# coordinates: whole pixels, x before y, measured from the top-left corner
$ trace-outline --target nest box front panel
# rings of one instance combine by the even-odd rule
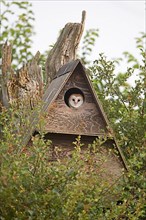
[[[106,178],[111,184],[111,182],[115,182],[115,180],[119,178],[123,173],[123,165],[119,158],[115,153],[115,149],[113,149],[113,145],[112,140],[109,140],[102,145],[97,147],[95,155],[94,154],[90,148],[91,156],[92,160],[96,160],[96,161],[98,165],[97,169],[98,175],[103,177],[105,181]],[[67,157],[72,157],[73,150],[75,146],[73,143],[77,137],[76,135],[62,134],[55,134],[49,133],[44,137],[47,139],[52,140],[52,151],[51,160],[63,159]],[[81,143],[85,144],[81,147],[83,158],[85,153],[89,150],[87,150],[88,145],[92,143],[95,139],[95,137],[91,136],[81,136]]]
[[[54,101],[49,105],[46,118],[45,132],[58,133],[84,135],[89,135],[94,136],[107,133],[106,125],[107,126],[100,109],[96,102],[96,101],[91,88],[85,75],[83,72],[76,68],[72,74],[67,82],[65,83],[63,88]]]

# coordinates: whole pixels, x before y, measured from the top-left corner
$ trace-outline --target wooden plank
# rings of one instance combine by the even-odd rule
[[[68,79],[70,77],[71,73],[69,73],[67,74],[62,76],[51,82],[50,86],[47,88],[42,100],[42,104],[41,109],[40,111],[36,111],[32,113],[28,119],[29,123],[29,128],[27,128],[27,130],[22,140],[22,145],[26,145],[29,141],[31,137],[37,128],[38,122],[39,124],[40,116],[40,115],[44,114],[48,107],[55,99],[64,85],[64,84]]]
[[[78,59],[76,60],[74,60],[62,66],[57,73],[54,78],[54,79],[59,77],[65,74],[70,72],[73,73],[73,72],[77,66],[80,62],[80,60]]]
[[[103,119],[102,115],[98,109],[100,107],[97,107],[93,96],[90,91],[90,89],[84,76],[83,72],[80,72],[79,69],[76,69],[68,81],[67,81],[55,100],[49,105],[48,112],[46,118],[46,122],[45,131],[50,132],[58,133],[75,134],[93,135],[106,134],[107,132],[106,125],[107,127],[107,125]],[[85,100],[83,105],[78,109],[74,109],[67,106],[64,100],[64,96],[67,90],[71,89],[69,88],[79,88],[83,93],[85,97]],[[59,80],[60,76],[59,78],[55,79],[54,82],[58,79]]]

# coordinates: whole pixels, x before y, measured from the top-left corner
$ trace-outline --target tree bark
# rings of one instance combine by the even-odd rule
[[[11,45],[8,45],[7,42],[3,45],[2,50],[2,61],[1,70],[2,74],[1,81],[1,91],[0,91],[1,93],[0,98],[1,96],[1,101],[2,105],[6,107],[7,109],[9,106],[9,100],[8,87],[8,83],[10,79],[10,77],[12,73],[11,65],[12,53],[12,49]]]
[[[61,66],[62,66],[68,62],[72,61],[70,60],[75,60],[76,58],[78,46],[84,30],[84,28],[86,13],[84,10],[82,13],[82,16],[81,23],[67,23],[64,28],[63,28],[59,37],[53,48],[48,55],[46,62],[46,70],[47,84],[49,85],[52,80]]]
[[[28,106],[31,110],[35,104],[38,100],[42,98],[43,90],[43,83],[41,75],[41,69],[38,63],[40,55],[39,51],[37,53],[32,60],[32,61],[27,64],[23,65],[22,68],[15,73],[12,68],[11,65],[12,50],[12,46],[7,44],[7,42],[3,45],[2,52],[2,66],[1,87],[1,92],[0,99],[1,103],[4,107],[8,108],[12,105],[17,105],[18,107],[22,106],[26,106],[28,109]]]

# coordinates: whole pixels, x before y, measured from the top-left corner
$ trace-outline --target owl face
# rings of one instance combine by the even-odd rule
[[[68,102],[69,106],[73,108],[79,108],[83,103],[84,102],[83,97],[81,94],[74,94],[70,95]]]

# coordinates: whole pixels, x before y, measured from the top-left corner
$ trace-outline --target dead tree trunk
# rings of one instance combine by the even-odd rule
[[[32,109],[35,104],[42,98],[44,90],[43,86],[43,82],[41,74],[41,69],[38,64],[40,55],[38,51],[34,58],[33,58],[31,62],[22,66],[22,68],[15,73],[11,66],[12,54],[12,46],[6,42],[3,46],[2,51],[2,74],[0,82],[1,91],[0,92],[0,101],[2,105],[8,108],[13,104],[29,106]],[[72,60],[76,60],[76,54],[79,43],[84,29],[85,17],[86,14],[84,10],[82,13],[82,18],[81,23],[67,23],[63,29],[56,43],[51,51],[50,51],[46,60],[46,78],[48,86],[52,80],[61,66]]]
[[[85,20],[86,13],[84,10],[82,13],[82,18],[81,23],[67,23],[64,28],[63,28],[59,37],[56,43],[53,48],[48,55],[46,62],[46,67],[47,83],[49,84],[52,80],[54,77],[56,73],[60,68],[62,66],[68,62],[72,60],[75,60],[76,58],[78,46],[83,33]]]
[[[30,63],[23,65],[23,67],[15,73],[12,68],[11,65],[12,50],[11,45],[8,45],[6,41],[2,49],[2,66],[1,87],[1,103],[4,107],[8,108],[12,105],[22,106],[23,105],[28,106],[32,109],[35,104],[37,100],[41,98],[43,93],[43,84],[41,74],[41,69],[38,65],[39,56],[40,56],[39,52],[37,52],[37,53]]]

